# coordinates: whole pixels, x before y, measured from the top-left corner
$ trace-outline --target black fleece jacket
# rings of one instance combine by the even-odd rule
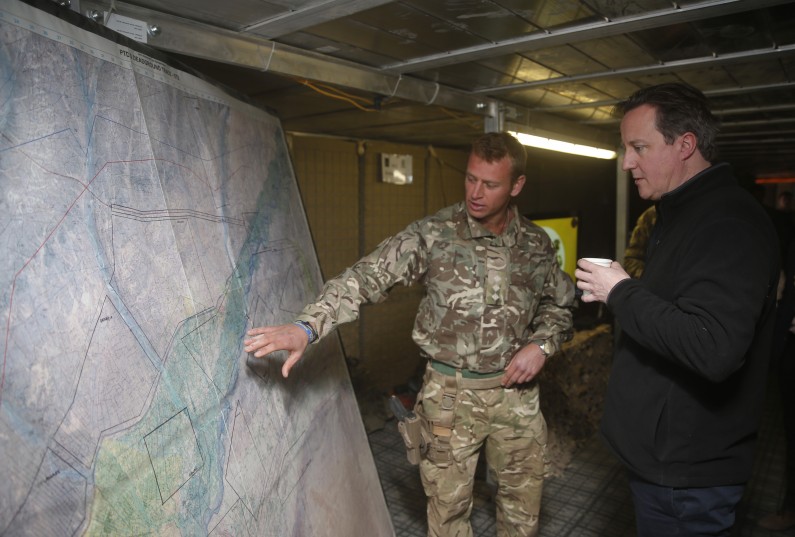
[[[657,206],[658,218],[647,249],[645,270],[640,279],[623,280],[610,293],[607,303],[622,330],[617,342],[601,428],[604,439],[632,473],[652,483],[675,487],[703,487],[745,483],[750,476],[755,441],[766,388],[778,272],[778,249],[775,231],[763,207],[735,182],[728,164],[718,164],[702,172],[660,199]]]

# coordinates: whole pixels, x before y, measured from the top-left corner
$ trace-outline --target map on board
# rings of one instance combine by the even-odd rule
[[[287,380],[280,377],[281,360],[256,360],[241,349],[245,331],[252,326],[288,322],[321,288],[320,273],[280,123],[271,114],[235,99],[213,85],[135,50],[84,30],[26,4],[12,0],[0,6],[0,368],[0,535],[127,535],[374,536],[394,534],[338,340],[332,336],[312,347]]]

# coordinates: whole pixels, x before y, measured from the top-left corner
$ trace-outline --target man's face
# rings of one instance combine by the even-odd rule
[[[519,194],[525,182],[525,176],[520,176],[512,185],[511,178],[511,162],[508,156],[498,161],[490,163],[471,153],[468,161],[465,182],[465,194],[467,210],[470,216],[478,221],[486,228],[499,233],[502,229],[492,229],[503,224],[507,208],[510,202],[511,198]]]
[[[680,156],[681,136],[670,145],[666,143],[663,136],[656,128],[656,109],[649,105],[642,105],[626,113],[621,123],[621,134],[625,152],[621,169],[631,172],[641,198],[648,200],[659,200],[662,195],[678,187],[686,177],[683,177],[683,162]]]

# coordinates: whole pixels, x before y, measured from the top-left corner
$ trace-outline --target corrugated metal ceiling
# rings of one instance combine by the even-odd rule
[[[287,130],[356,138],[371,138],[446,146],[466,145],[487,124],[556,133],[571,140],[616,145],[618,124],[611,111],[613,103],[641,87],[664,81],[684,81],[699,87],[710,97],[725,126],[719,141],[725,157],[742,170],[759,175],[795,175],[795,2],[776,0],[465,0],[288,0],[277,2],[250,0],[137,0],[127,3],[104,0],[81,0],[81,10],[111,10],[156,24],[160,31],[148,44],[179,55],[190,63],[278,112]]]

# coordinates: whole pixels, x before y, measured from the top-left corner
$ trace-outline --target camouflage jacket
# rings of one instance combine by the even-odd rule
[[[532,341],[549,341],[554,352],[571,337],[574,288],[572,281],[559,267],[551,241],[542,229],[519,215],[513,206],[514,216],[504,233],[497,237],[468,216],[463,202],[413,223],[400,233],[383,241],[375,250],[338,276],[327,282],[316,302],[305,307],[298,319],[309,322],[321,338],[341,323],[356,320],[361,303],[383,301],[394,284],[422,283],[427,290],[420,304],[412,335],[414,341],[427,356],[455,367],[484,373],[502,371],[517,350]]]
[[[655,206],[651,206],[644,211],[639,217],[633,230],[628,244],[625,251],[623,266],[626,272],[633,278],[640,278],[644,268],[646,252],[652,229],[656,221],[656,210]]]

